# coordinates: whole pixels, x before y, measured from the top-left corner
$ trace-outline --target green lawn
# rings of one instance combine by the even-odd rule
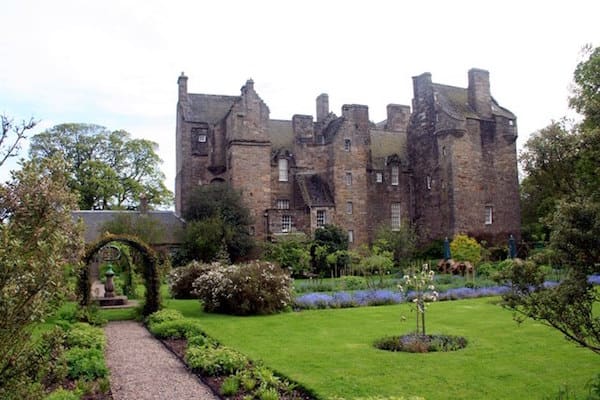
[[[530,321],[518,326],[512,319],[511,313],[494,304],[493,298],[434,303],[430,306],[427,316],[428,332],[461,335],[470,339],[467,349],[450,353],[415,354],[386,352],[373,348],[371,343],[379,337],[407,332],[414,329],[413,317],[406,304],[390,306],[294,312],[271,316],[249,317],[236,317],[202,313],[198,301],[167,300],[165,306],[181,310],[187,316],[201,319],[204,330],[224,344],[235,348],[256,360],[262,360],[270,367],[311,389],[324,398],[336,397],[351,398],[369,396],[422,396],[429,400],[440,399],[538,399],[556,394],[562,384],[583,394],[583,384],[600,371],[600,358],[591,352],[564,340],[561,335],[547,327]],[[408,316],[408,321],[400,322],[401,314]]]

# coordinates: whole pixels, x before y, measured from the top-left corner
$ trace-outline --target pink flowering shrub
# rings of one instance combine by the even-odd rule
[[[213,264],[209,270],[193,282],[194,293],[203,303],[205,311],[239,315],[268,314],[276,313],[284,310],[290,306],[292,301],[292,281],[289,274],[271,262],[254,261],[246,264],[223,266],[219,264]]]

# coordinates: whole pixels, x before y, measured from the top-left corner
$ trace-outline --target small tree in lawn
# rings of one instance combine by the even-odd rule
[[[428,302],[436,301],[439,294],[435,291],[434,280],[435,272],[430,269],[428,264],[424,264],[420,267],[414,267],[403,277],[402,282],[398,286],[401,291],[407,293],[411,288],[414,292],[414,296],[411,303],[416,314],[416,335],[426,336],[425,314]]]

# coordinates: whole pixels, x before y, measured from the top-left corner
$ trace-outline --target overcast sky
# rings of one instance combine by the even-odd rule
[[[410,1],[283,1],[133,1],[3,0],[0,9],[0,112],[21,121],[32,116],[41,121],[34,133],[65,122],[96,123],[112,130],[125,129],[134,136],[157,141],[168,188],[174,189],[175,161],[175,118],[178,77],[183,70],[189,78],[188,90],[197,93],[236,95],[249,77],[275,119],[291,119],[293,114],[315,114],[315,98],[321,93],[329,93],[330,109],[340,116],[343,103],[368,104],[371,121],[384,120],[387,103],[412,104],[412,76],[431,71],[434,82],[466,88],[468,68],[476,67],[489,70],[492,96],[518,116],[519,149],[531,133],[568,114],[567,100],[573,71],[581,56],[580,49],[587,43],[600,45],[600,1],[561,1]],[[0,179],[6,181],[11,164],[0,172]]]

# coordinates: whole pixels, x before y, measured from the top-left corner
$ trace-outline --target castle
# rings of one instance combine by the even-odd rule
[[[176,133],[176,214],[181,215],[189,206],[189,193],[195,186],[224,182],[241,191],[255,221],[250,232],[259,239],[272,240],[296,232],[311,234],[324,224],[333,224],[346,229],[351,246],[372,242],[380,225],[398,229],[405,224],[414,224],[423,240],[438,239],[464,233],[490,243],[505,243],[510,234],[520,237],[520,215],[516,148],[517,128],[515,115],[498,104],[490,93],[489,72],[472,68],[468,73],[468,89],[433,83],[430,72],[413,77],[414,95],[411,106],[393,104],[387,105],[387,119],[379,123],[371,123],[366,105],[343,105],[340,117],[329,111],[328,94],[320,94],[316,100],[316,119],[309,115],[294,115],[290,121],[269,119],[269,108],[256,92],[252,80],[248,80],[238,96],[209,95],[187,93],[187,76],[179,76]]]

